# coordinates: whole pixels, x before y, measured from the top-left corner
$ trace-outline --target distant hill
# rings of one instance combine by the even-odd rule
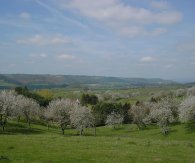
[[[67,87],[74,88],[124,88],[135,87],[156,86],[168,85],[175,84],[179,84],[175,82],[170,80],[166,80],[155,78],[150,79],[142,78],[127,78],[111,77],[95,76],[91,76],[69,75],[43,75],[21,74],[0,74],[0,89],[15,88],[13,87],[20,86],[26,86],[31,89],[52,88],[63,88]]]

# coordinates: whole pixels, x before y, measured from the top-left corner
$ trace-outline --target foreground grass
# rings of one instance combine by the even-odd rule
[[[43,162],[47,163],[66,162],[118,162],[164,162],[195,162],[195,127],[192,125],[175,125],[171,127],[172,129],[168,136],[164,136],[160,134],[159,129],[152,125],[149,129],[138,131],[134,125],[124,125],[116,129],[101,127],[97,128],[97,137],[92,136],[92,130],[87,130],[85,136],[77,136],[76,131],[74,130],[66,130],[66,135],[61,135],[59,129],[48,129],[44,126],[38,125],[32,125],[31,129],[26,128],[26,124],[22,123],[18,125],[12,122],[6,129],[5,133],[0,132],[0,162]]]

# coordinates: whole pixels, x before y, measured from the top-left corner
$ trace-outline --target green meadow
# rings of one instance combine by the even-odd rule
[[[163,162],[161,163],[170,162],[195,162],[195,124],[175,124],[171,126],[171,129],[169,134],[165,136],[161,134],[159,128],[156,126],[150,126],[143,130],[138,130],[136,126],[131,124],[125,125],[121,125],[116,128],[104,127],[97,127],[97,136],[93,136],[93,129],[86,129],[84,136],[79,136],[76,130],[70,129],[65,130],[65,135],[61,135],[60,129],[54,127],[47,129],[47,127],[42,125],[33,124],[29,130],[26,123],[18,123],[11,121],[6,127],[4,133],[0,130],[0,162],[17,162],[21,163],[26,162],[41,162],[45,163],[68,162],[97,162],[101,163],[106,162],[117,162],[115,163],[124,162]]]

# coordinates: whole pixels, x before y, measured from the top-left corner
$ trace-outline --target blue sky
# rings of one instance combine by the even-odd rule
[[[108,0],[10,0],[0,0],[0,73],[56,74],[85,75],[128,77],[161,78],[188,82],[195,81],[195,1],[193,0]]]

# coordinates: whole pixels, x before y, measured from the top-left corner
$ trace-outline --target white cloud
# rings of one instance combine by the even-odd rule
[[[135,26],[133,27],[125,27],[120,29],[120,34],[124,36],[126,36],[132,38],[138,36],[147,34],[146,33],[146,32],[143,28]]]
[[[23,12],[19,14],[19,17],[23,19],[28,19],[32,16],[30,14],[26,12]]]
[[[142,57],[140,60],[140,62],[145,63],[150,63],[156,60],[157,59],[151,56],[144,56],[146,57]]]
[[[50,45],[65,44],[70,43],[70,40],[68,38],[61,36],[49,36],[35,35],[35,36],[28,38],[21,39],[17,40],[17,43],[21,44],[36,45]]]
[[[71,61],[77,60],[76,59],[76,57],[72,55],[66,54],[61,54],[56,57],[60,60]]]
[[[191,40],[189,41],[189,40],[178,44],[177,47],[177,49],[183,52],[183,51],[189,53],[195,54],[195,40]]]
[[[167,9],[170,7],[168,3],[164,1],[157,1],[159,2],[155,1],[153,1],[150,3],[151,7],[162,10]]]
[[[195,66],[195,60],[191,62],[191,65]]]
[[[167,30],[164,28],[158,28],[154,29],[151,33],[151,35],[156,36],[160,35],[166,32]]]
[[[155,23],[168,25],[175,24],[176,24],[181,21],[182,17],[181,13],[180,13],[176,11],[165,11],[161,12],[157,14],[154,15],[154,17]]]
[[[152,12],[151,10],[143,8],[139,8],[128,5],[124,5],[121,0],[101,0],[97,1],[85,0],[73,0],[69,2],[69,7],[78,11],[85,16],[109,23],[118,23],[125,22],[123,23],[131,22],[144,24],[142,23],[147,23],[168,24],[174,24],[180,21],[181,19],[181,15],[179,12],[171,11],[161,12],[155,13],[157,12]]]
[[[60,18],[64,20],[60,23],[66,22],[67,21],[76,25],[82,28],[89,30],[89,29],[86,25],[82,23],[77,20],[71,18],[67,16],[60,11],[48,5],[48,3],[40,0],[35,0],[36,3],[42,7],[48,10],[53,16],[58,16],[56,17]],[[61,7],[61,3],[59,6]]]
[[[40,57],[45,58],[47,57],[47,54],[43,53],[44,54],[40,54]]]
[[[81,15],[103,23],[121,35],[125,35],[129,37],[133,37],[143,35],[151,35],[155,36],[163,33],[167,30],[165,28],[159,27],[153,30],[146,28],[152,24],[160,26],[165,25],[172,25],[176,24],[181,21],[183,15],[179,12],[168,9],[168,3],[163,2],[153,3],[153,7],[164,8],[168,10],[158,11],[154,11],[151,9],[140,7],[135,7],[131,5],[124,4],[121,0],[100,0],[96,1],[88,0],[72,0],[68,2],[62,0],[59,7],[64,7],[65,9],[69,9],[77,14],[83,14]]]
[[[166,29],[164,28],[156,28],[150,31],[145,30],[143,27],[135,26],[128,26],[130,27],[125,27],[120,29],[120,34],[124,36],[130,37],[131,38],[139,36],[157,36],[162,34],[166,32]]]
[[[167,69],[175,68],[174,67],[174,65],[171,64],[163,66]]]
[[[58,37],[54,37],[50,40],[51,42],[51,44],[61,44],[68,43],[71,41],[66,38]]]
[[[48,55],[44,53],[40,53],[42,54],[31,54],[30,57],[34,59],[43,59],[48,57]]]

